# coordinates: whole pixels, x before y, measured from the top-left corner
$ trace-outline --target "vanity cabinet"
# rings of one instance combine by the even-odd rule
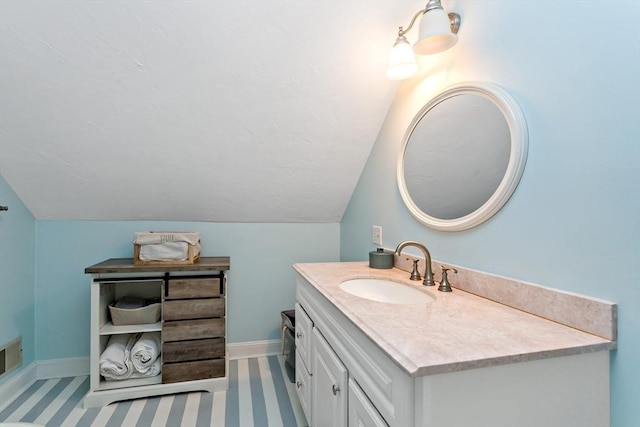
[[[451,360],[446,366],[428,367],[440,372],[421,374],[418,366],[413,375],[401,366],[407,359],[403,354],[411,352],[410,346],[387,353],[375,342],[382,336],[364,324],[357,325],[333,303],[338,296],[323,288],[328,297],[318,290],[319,282],[298,274],[296,289],[296,320],[302,313],[311,329],[311,348],[297,348],[297,374],[301,371],[299,391],[310,427],[449,427],[454,426],[497,427],[581,426],[600,427],[609,425],[609,351],[588,351],[550,358],[535,358],[517,363],[491,365],[487,362],[479,363],[477,368],[456,369],[459,360]],[[380,316],[388,316],[381,306],[367,305],[367,311],[377,309]],[[509,337],[504,337],[505,342],[485,344],[509,347]],[[303,355],[311,361],[310,371],[304,365]],[[452,339],[444,331],[441,335],[443,340]],[[459,353],[469,352],[469,348],[459,347]],[[567,336],[575,332],[567,327]],[[473,334],[483,333],[476,329]]]
[[[296,292],[296,333],[298,329],[300,315],[311,328],[311,345],[306,349],[302,335],[296,343],[297,356],[304,363],[303,355],[311,361],[310,374],[298,388],[298,393],[308,422],[310,427],[383,426],[413,426],[413,417],[408,408],[413,406],[412,381],[405,375],[350,323],[304,279],[299,277]],[[301,371],[306,374],[297,363],[296,376]],[[299,392],[305,389],[311,390],[306,393]]]
[[[85,269],[85,273],[91,274],[90,388],[84,400],[84,408],[104,406],[115,401],[158,395],[200,390],[209,391],[226,390],[228,386],[226,347],[226,274],[230,266],[229,257],[202,257],[198,263],[191,265],[134,265],[133,259],[110,259]],[[100,374],[100,359],[111,337],[123,334],[138,334],[146,331],[160,334],[159,358],[160,362],[160,374],[148,377],[108,380]],[[125,296],[157,300],[161,305],[161,318],[157,323],[145,324],[114,325],[111,319],[109,306]]]

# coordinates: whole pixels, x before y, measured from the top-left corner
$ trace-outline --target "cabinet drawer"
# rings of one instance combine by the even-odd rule
[[[314,372],[310,370],[311,368],[310,350],[311,346],[311,334],[313,327],[313,322],[301,306],[296,303],[295,306],[296,321],[295,332],[295,338],[296,350],[302,360],[312,375]]]
[[[295,371],[296,391],[302,408],[307,421],[310,421],[312,416],[311,411],[311,376],[300,358],[300,354],[296,352],[296,367]]]
[[[222,298],[209,298],[207,299],[200,299],[178,300],[165,301],[163,307],[163,318],[165,321],[170,320],[176,320],[195,319],[215,317],[223,317],[225,314],[225,300]]]
[[[225,376],[225,359],[212,359],[208,360],[178,363],[165,363],[162,367],[162,383],[170,383],[203,379],[216,378]]]
[[[212,339],[206,339],[187,341],[165,342],[162,347],[162,359],[164,363],[169,363],[217,358],[223,358],[225,355],[225,338],[214,338]]]
[[[173,278],[169,280],[167,285],[168,289],[165,289],[165,300],[172,299],[206,298],[211,297],[217,297],[222,295],[225,293],[221,289],[221,278]]]
[[[203,319],[176,321],[165,321],[163,325],[162,334],[162,338],[163,342],[180,341],[208,338],[216,338],[225,336],[225,318],[214,318],[212,319]]]

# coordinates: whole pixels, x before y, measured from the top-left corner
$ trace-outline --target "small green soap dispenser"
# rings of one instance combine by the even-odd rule
[[[394,258],[394,253],[386,251],[382,248],[377,248],[377,250],[369,253],[369,267],[377,269],[389,269],[393,268]]]

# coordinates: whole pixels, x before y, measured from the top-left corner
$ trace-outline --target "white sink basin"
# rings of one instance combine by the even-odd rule
[[[379,302],[398,304],[423,304],[431,302],[434,298],[422,291],[404,284],[384,279],[363,278],[365,279],[354,279],[343,282],[338,286],[344,291],[359,297]]]

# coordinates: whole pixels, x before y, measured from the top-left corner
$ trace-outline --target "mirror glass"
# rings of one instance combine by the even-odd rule
[[[403,200],[414,216],[432,228],[454,231],[468,229],[485,221],[501,208],[515,189],[522,173],[526,158],[527,144],[526,125],[521,111],[510,95],[496,85],[476,83],[468,83],[449,88],[427,103],[414,118],[406,133],[402,151],[398,163],[398,182]]]

